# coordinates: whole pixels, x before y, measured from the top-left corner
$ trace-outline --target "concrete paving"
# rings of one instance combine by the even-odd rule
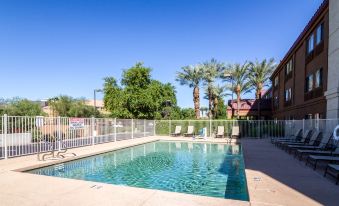
[[[225,139],[194,140],[190,138],[174,137],[146,137],[137,139],[108,143],[85,147],[71,149],[70,152],[74,152],[79,156],[58,160],[38,161],[36,155],[13,158],[5,160],[0,160],[0,205],[18,205],[22,206],[29,205],[145,205],[154,205],[158,206],[177,205],[193,206],[198,205],[233,205],[237,206],[252,205],[338,205],[339,199],[339,187],[312,170],[273,146],[266,140],[241,140],[244,148],[247,181],[250,198],[250,202],[200,196],[171,192],[107,184],[78,180],[36,175],[20,172],[25,170],[58,163],[136,145],[159,140],[176,141],[195,141],[221,143],[226,143]]]
[[[272,145],[268,139],[243,139],[241,143],[243,147],[246,169],[246,176],[250,193],[251,205],[294,205],[298,206],[303,205],[318,205],[335,206],[339,205],[339,186],[335,185],[334,182],[329,179],[323,177],[322,171],[314,171],[311,167],[305,166],[305,162],[301,162],[282,150]]]

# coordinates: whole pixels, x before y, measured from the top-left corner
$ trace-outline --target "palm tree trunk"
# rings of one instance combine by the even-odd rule
[[[212,109],[213,103],[212,96],[212,92],[211,87],[208,87],[208,93],[209,107],[209,115],[207,116],[212,117],[213,116]]]
[[[200,94],[199,87],[194,87],[193,91],[193,95],[194,107],[196,119],[200,119]]]
[[[213,113],[215,119],[216,117],[217,119],[218,113],[218,102],[219,104],[218,99],[219,98],[215,97],[213,102],[214,106],[213,105],[214,115]]]
[[[257,97],[258,101],[258,118],[260,121],[261,117],[261,90],[259,89],[257,93],[258,93],[257,95],[258,99]]]
[[[237,92],[237,119],[239,119],[240,115],[240,94],[241,93]]]

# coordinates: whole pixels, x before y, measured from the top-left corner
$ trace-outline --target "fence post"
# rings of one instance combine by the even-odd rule
[[[304,137],[305,127],[305,120],[304,118],[302,122],[303,126],[303,135]]]
[[[8,154],[7,141],[7,130],[8,124],[7,126],[8,122],[8,118],[7,114],[4,114],[3,119],[4,129],[3,134],[4,132],[4,144],[3,142],[4,146],[5,158],[6,159],[8,158]]]
[[[133,119],[131,119],[131,138],[134,139],[134,128]]]
[[[209,131],[209,137],[212,137],[212,120],[210,116],[209,123],[209,129],[210,133]]]
[[[96,144],[95,143],[95,134],[96,136],[95,131],[95,119],[93,116],[91,119],[92,134],[92,145]]]
[[[59,115],[57,118],[57,128],[58,142],[58,151],[61,151],[61,118]]]
[[[117,120],[118,119],[114,118],[114,142],[116,142],[117,138]]]
[[[152,120],[154,121],[153,124],[153,136],[156,136],[156,120]]]
[[[146,137],[146,119],[144,119],[144,137]]]

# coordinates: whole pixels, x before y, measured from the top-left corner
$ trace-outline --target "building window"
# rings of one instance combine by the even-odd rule
[[[310,75],[306,77],[305,86],[305,92],[309,92],[313,90],[313,74],[310,74]]]
[[[316,71],[315,76],[315,88],[323,87],[322,86],[322,75],[323,77],[322,73],[322,69],[320,69]]]
[[[307,49],[307,53],[310,54],[314,49],[314,34],[312,34],[308,40]]]
[[[277,75],[274,79],[274,87],[277,87],[278,85],[278,83],[279,79]]]
[[[293,67],[293,63],[292,58],[287,64],[285,70],[285,75],[286,79],[290,78],[292,74]]]
[[[291,88],[287,89],[285,91],[285,102],[287,102],[291,101],[292,93],[292,92]]]
[[[324,28],[323,24],[321,24],[317,27],[316,34],[316,45],[320,44],[322,42],[323,38],[323,29],[324,31],[323,26]]]

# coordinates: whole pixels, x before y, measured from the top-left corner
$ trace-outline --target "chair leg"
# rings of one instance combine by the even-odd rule
[[[317,162],[317,160],[315,160],[314,166],[314,170],[316,170]]]

